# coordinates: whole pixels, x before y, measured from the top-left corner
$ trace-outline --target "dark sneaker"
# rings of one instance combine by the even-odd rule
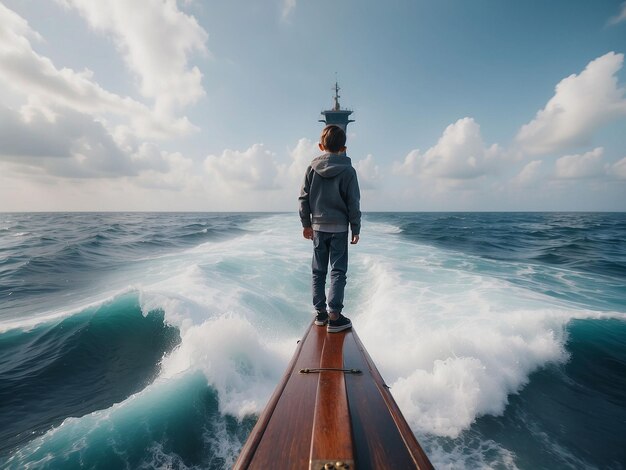
[[[327,328],[327,332],[334,333],[342,331],[351,328],[352,326],[350,319],[340,314],[337,320],[331,320],[329,319]]]
[[[318,311],[314,321],[315,325],[320,326],[325,326],[328,322],[329,316],[327,312],[325,311]]]

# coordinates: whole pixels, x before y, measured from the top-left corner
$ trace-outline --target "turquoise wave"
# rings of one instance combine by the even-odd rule
[[[240,422],[230,416],[222,416],[218,410],[217,393],[207,385],[206,378],[200,373],[192,373],[175,380],[154,383],[145,390],[106,410],[98,411],[80,418],[68,418],[61,425],[17,450],[2,462],[3,468],[19,470],[28,469],[79,469],[84,468],[108,470],[118,468],[150,469],[155,468],[182,469],[189,468],[220,469],[232,466],[234,456],[254,424],[254,418],[247,418]]]
[[[5,454],[21,444],[59,424],[68,417],[82,416],[96,410],[108,408],[151,383],[157,374],[161,358],[179,343],[178,329],[165,324],[163,312],[153,311],[144,316],[139,306],[137,294],[128,294],[96,307],[92,307],[59,321],[40,325],[28,331],[17,329],[0,334],[0,455]]]

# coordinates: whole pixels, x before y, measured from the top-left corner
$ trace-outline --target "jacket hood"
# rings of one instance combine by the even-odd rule
[[[311,163],[311,167],[316,173],[325,178],[331,178],[338,175],[347,169],[352,167],[350,158],[344,155],[341,155],[326,153],[314,159]]]

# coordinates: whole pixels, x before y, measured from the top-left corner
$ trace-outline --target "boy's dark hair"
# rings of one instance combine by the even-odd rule
[[[320,142],[328,152],[336,153],[340,151],[345,147],[346,141],[346,135],[343,129],[336,125],[327,125],[323,130],[320,138]]]

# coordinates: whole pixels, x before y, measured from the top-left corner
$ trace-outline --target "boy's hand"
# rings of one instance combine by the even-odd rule
[[[353,244],[357,244],[359,240],[359,235],[352,235],[352,238],[350,243]]]
[[[313,231],[312,227],[307,227],[303,229],[303,237],[306,239],[313,240]]]

